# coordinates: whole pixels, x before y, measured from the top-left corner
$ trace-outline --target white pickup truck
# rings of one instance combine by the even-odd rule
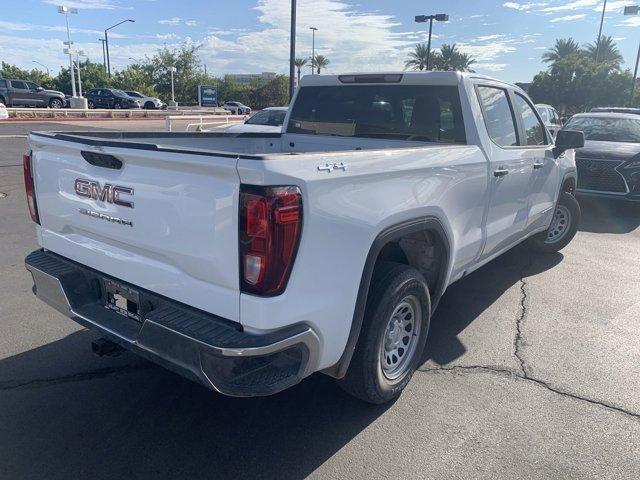
[[[244,396],[273,394],[318,371],[337,378],[345,390],[364,400],[380,404],[399,395],[421,360],[431,317],[447,286],[524,240],[537,251],[557,251],[566,245],[576,232],[581,210],[573,196],[577,178],[572,149],[584,145],[582,132],[560,131],[554,143],[531,102],[520,88],[487,77],[450,72],[392,74],[313,75],[304,78],[287,115],[283,133],[229,133],[33,132],[24,162],[27,199],[41,249],[26,256],[26,267],[33,275],[35,295],[70,318],[101,333],[108,345],[119,345],[227,395]]]

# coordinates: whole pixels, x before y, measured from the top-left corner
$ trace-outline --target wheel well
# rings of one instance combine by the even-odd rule
[[[146,103],[145,101],[144,107],[147,108],[151,108],[155,107],[155,104],[151,101],[147,101]]]
[[[439,295],[442,268],[446,261],[446,251],[443,240],[438,233],[432,230],[424,230],[406,234],[385,244],[380,251],[375,261],[376,265],[383,261],[391,261],[407,265],[417,269],[426,279],[431,295],[435,297]]]
[[[575,193],[576,185],[576,181],[574,177],[567,177],[563,182],[561,190],[563,192],[568,193],[572,195]]]

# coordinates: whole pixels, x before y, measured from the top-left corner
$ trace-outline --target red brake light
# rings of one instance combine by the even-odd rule
[[[241,291],[266,296],[278,295],[284,290],[295,258],[301,232],[302,210],[302,200],[300,191],[296,186],[273,187],[262,187],[243,185],[240,192],[239,252],[240,256]]]
[[[31,218],[36,223],[40,224],[35,194],[35,190],[32,167],[31,154],[30,150],[23,155],[23,167],[25,186],[26,195]]]

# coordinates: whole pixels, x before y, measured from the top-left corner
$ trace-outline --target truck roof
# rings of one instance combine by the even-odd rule
[[[445,71],[392,71],[390,72],[364,72],[324,75],[306,75],[301,79],[300,86],[304,87],[309,86],[328,86],[358,83],[359,84],[382,84],[380,83],[415,85],[425,84],[434,85],[457,85],[465,78],[479,79],[506,84],[513,88],[520,90],[517,86],[501,81],[492,77],[469,72]],[[356,77],[358,80],[354,81]]]

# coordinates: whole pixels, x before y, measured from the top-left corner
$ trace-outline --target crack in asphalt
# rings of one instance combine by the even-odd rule
[[[520,311],[518,316],[516,319],[516,329],[513,346],[515,356],[519,363],[521,371],[525,377],[529,375],[525,361],[521,351],[523,342],[522,335],[522,325],[527,315],[527,283],[525,279],[525,273],[527,269],[529,269],[532,263],[532,259],[531,255],[528,255],[528,263],[523,267],[519,281],[520,289]]]
[[[526,381],[531,382],[543,387],[549,391],[559,395],[592,404],[636,418],[640,420],[640,414],[615,405],[610,403],[585,397],[554,387],[548,383],[540,379],[523,374],[518,371],[506,368],[484,365],[455,365],[457,366],[426,368],[416,370],[423,373],[458,372],[481,371],[498,374],[510,377],[514,377]]]
[[[70,382],[83,381],[87,381],[121,373],[130,373],[150,369],[156,366],[149,363],[133,366],[107,367],[98,369],[64,376],[49,378],[33,379],[24,381],[14,380],[0,382],[0,391],[12,390],[20,388],[38,386],[47,386]]]

